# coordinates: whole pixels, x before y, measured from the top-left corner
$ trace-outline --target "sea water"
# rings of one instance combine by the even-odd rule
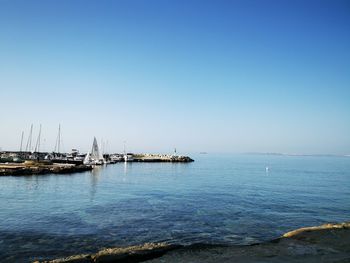
[[[317,225],[328,222],[350,221],[350,157],[322,157],[300,156],[203,154],[190,156],[196,160],[192,163],[120,163],[97,168],[90,172],[65,175],[47,175],[7,177],[0,177],[0,262],[27,262],[36,259],[47,259],[68,256],[74,254],[95,252],[102,248],[140,244],[147,242],[163,242],[187,245],[196,243],[219,244],[249,244],[273,239],[288,231],[301,227]]]

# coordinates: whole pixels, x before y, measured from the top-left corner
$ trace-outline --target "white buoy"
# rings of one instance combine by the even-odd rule
[[[267,165],[265,169],[266,171],[267,174],[269,171],[269,167]]]

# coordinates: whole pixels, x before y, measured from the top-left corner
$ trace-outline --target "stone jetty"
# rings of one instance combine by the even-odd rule
[[[92,170],[92,166],[88,165],[61,164],[47,162],[27,161],[23,163],[10,163],[0,164],[0,176],[14,176],[35,175],[39,175],[52,173],[55,174],[66,174],[71,173],[82,172]]]
[[[173,162],[184,163],[193,162],[194,160],[187,156],[173,155],[152,154],[133,154],[133,161],[136,162]]]
[[[303,262],[317,263],[321,262],[328,263],[334,262],[341,263],[350,262],[350,222],[336,224],[327,224],[320,226],[303,228],[289,232],[277,239],[267,242],[257,244],[237,246],[221,246],[200,244],[188,246],[180,246],[168,245],[164,243],[148,244],[123,248],[116,248],[104,249],[94,254],[88,254],[78,255],[54,260],[40,261],[47,263],[72,263],[78,262],[82,263],[103,262],[124,262],[175,263],[179,262],[208,263],[229,263],[233,262],[244,263],[253,263],[268,262],[277,263],[281,262],[292,263],[305,263]]]

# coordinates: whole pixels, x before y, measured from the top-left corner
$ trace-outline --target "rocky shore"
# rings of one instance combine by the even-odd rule
[[[52,173],[55,174],[62,174],[82,172],[92,170],[92,166],[86,165],[80,165],[58,164],[53,164],[41,162],[27,162],[23,163],[17,164],[12,163],[8,164],[0,164],[0,176],[14,176],[35,175],[39,175]]]
[[[147,243],[142,245],[137,246],[133,246],[122,248],[112,248],[104,249],[94,254],[85,254],[70,256],[66,258],[58,259],[47,261],[35,261],[32,263],[69,263],[102,262],[142,262],[159,257],[170,251],[181,247],[177,246],[170,245],[163,243]]]
[[[281,237],[273,241],[258,244],[242,246],[226,246],[194,245],[185,247],[181,246],[168,245],[163,243],[149,244],[124,248],[117,248],[105,249],[93,254],[78,255],[65,258],[48,261],[40,261],[47,263],[53,263],[118,262],[147,262],[152,263],[199,262],[203,263],[230,262],[246,263],[275,262],[284,262],[297,263],[308,262],[312,263],[327,262],[332,262],[341,263],[350,262],[350,222],[338,224],[327,224],[320,226],[303,228],[286,233]]]

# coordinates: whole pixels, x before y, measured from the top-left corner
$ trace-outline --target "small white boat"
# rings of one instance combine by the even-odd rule
[[[133,155],[134,154],[128,153],[126,155],[125,153],[123,157],[125,162],[132,162],[134,160]]]
[[[111,163],[113,163],[120,162],[124,160],[123,156],[115,154],[111,154],[113,155],[110,155],[110,159]]]

